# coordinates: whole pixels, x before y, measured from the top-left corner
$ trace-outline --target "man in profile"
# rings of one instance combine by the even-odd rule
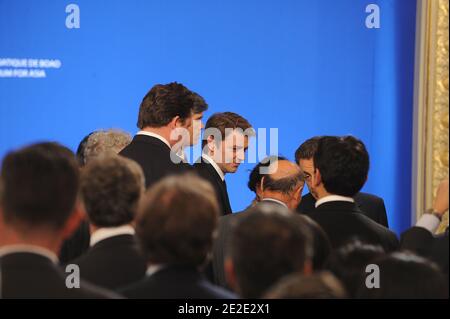
[[[140,130],[129,145],[122,150],[120,154],[137,162],[143,169],[147,188],[167,175],[182,173],[191,167],[176,154],[184,147],[197,143],[201,132],[203,112],[207,110],[208,106],[204,99],[181,84],[174,82],[165,85],[157,84],[145,96],[140,106],[137,125]]]

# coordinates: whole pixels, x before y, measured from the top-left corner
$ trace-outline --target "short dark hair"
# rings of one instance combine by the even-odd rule
[[[219,213],[218,205],[213,188],[208,182],[196,176],[189,174],[166,177],[150,188],[145,195],[138,213],[136,225],[136,230],[143,252],[150,262],[168,264],[183,264],[197,267],[204,264],[208,254],[212,248],[213,234],[217,226]]]
[[[316,271],[324,269],[326,263],[329,257],[332,250],[330,242],[328,236],[319,224],[309,217],[302,214],[298,217],[303,220],[303,224],[308,227],[312,235],[312,245],[313,249],[312,264],[314,270]]]
[[[135,161],[116,155],[109,154],[106,156],[100,156],[90,161],[84,168],[82,172],[81,185],[81,193],[90,223],[98,227],[114,227],[124,225],[133,221],[135,216],[139,199],[144,190],[144,176],[141,168]]]
[[[265,158],[260,162],[250,171],[248,184],[247,185],[249,189],[253,192],[256,192],[257,185],[260,184],[262,177],[265,176],[260,173],[260,168],[263,167],[269,167],[270,164],[276,161],[285,160],[287,160],[287,158],[281,156],[273,155]]]
[[[319,170],[321,175],[323,184],[327,192],[332,194],[351,197],[358,193],[364,185],[366,181],[369,169],[369,155],[363,142],[356,138],[351,136],[338,137],[332,136],[320,137],[317,150],[314,156],[314,167]]]
[[[205,125],[205,131],[211,128],[215,128],[219,131],[221,135],[222,141],[226,138],[226,133],[228,133],[228,129],[241,129],[244,133],[248,129],[252,129],[251,125],[245,118],[240,115],[236,113],[230,112],[225,112],[221,113],[215,113],[209,117]],[[207,136],[204,136],[202,142],[202,148],[204,148],[207,143]],[[251,135],[255,134],[252,130]]]
[[[138,120],[137,124],[138,128],[142,129],[146,127],[162,127],[168,124],[174,117],[179,116],[183,122],[194,114],[204,112],[209,107],[201,96],[196,93],[191,91],[183,85],[176,82],[173,82],[168,84],[157,84],[146,94],[142,101],[140,106]]]
[[[306,275],[292,274],[284,278],[271,288],[264,298],[272,299],[342,299],[348,297],[345,289],[341,282],[332,274],[324,271],[312,274],[313,275]]]
[[[259,298],[271,286],[282,277],[291,273],[302,271],[306,261],[312,256],[311,235],[308,230],[298,217],[282,206],[269,203],[260,203],[241,216],[233,229],[230,244],[230,256],[234,266],[240,295],[244,298]]]
[[[376,289],[371,289],[367,288],[364,280],[361,284],[357,294],[357,298],[372,299],[448,299],[448,278],[442,273],[436,264],[422,257],[420,257],[408,252],[396,252],[373,261],[373,263],[379,267],[380,281],[380,286]]]
[[[310,138],[303,142],[296,151],[295,154],[295,158],[297,163],[299,163],[300,159],[312,159],[317,150],[318,142],[320,140],[321,136],[317,136]]]
[[[73,210],[78,193],[79,183],[79,168],[73,152],[58,143],[40,143],[31,145],[7,154],[3,161],[1,170],[0,181],[2,185],[2,195],[0,199],[3,210],[5,222],[9,224],[32,226],[49,226],[58,230],[63,227]]]
[[[327,263],[326,268],[334,274],[345,286],[350,297],[355,297],[357,289],[365,278],[367,274],[365,271],[366,267],[375,259],[384,256],[384,251],[382,247],[363,243],[357,240],[355,240],[333,251]]]

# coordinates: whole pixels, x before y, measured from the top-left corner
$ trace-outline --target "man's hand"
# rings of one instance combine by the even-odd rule
[[[433,207],[434,212],[441,214],[441,217],[449,208],[449,180],[448,178],[444,180],[443,180],[438,187],[436,196]]]

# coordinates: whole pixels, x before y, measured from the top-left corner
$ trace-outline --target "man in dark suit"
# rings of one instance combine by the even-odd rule
[[[205,101],[197,94],[189,90],[182,85],[175,82],[164,85],[158,84],[151,89],[144,98],[140,106],[138,121],[139,131],[128,146],[123,149],[120,154],[136,161],[143,169],[147,188],[167,175],[183,173],[191,167],[178,154],[185,147],[197,143],[202,126],[202,119],[203,113],[208,107]]]
[[[86,165],[91,160],[106,153],[117,154],[127,145],[131,142],[131,137],[129,133],[120,130],[110,129],[108,130],[97,130],[87,135],[79,144],[76,153],[76,157],[78,161],[80,168]],[[66,264],[71,261],[79,257],[89,249],[90,239],[89,224],[87,220],[83,220],[78,228],[70,238],[64,241],[59,254],[59,259],[62,264]]]
[[[74,154],[68,149],[55,143],[39,143],[10,153],[3,159],[0,178],[0,248],[0,279],[1,285],[0,298],[107,298],[116,296],[79,281],[79,272],[71,267],[66,274],[59,268],[57,254],[64,239],[71,235],[78,225],[82,215],[81,205],[77,200],[79,181],[79,173]]]
[[[369,167],[369,156],[364,144],[359,140],[351,136],[339,137],[328,136],[319,138],[316,152],[313,159],[314,169],[310,184],[311,190],[317,197],[316,208],[310,215],[325,231],[329,237],[332,247],[336,248],[355,238],[368,243],[382,246],[387,251],[395,250],[398,246],[398,241],[396,235],[385,227],[375,222],[362,214],[355,202],[354,197],[363,186],[367,178]]]
[[[272,171],[267,174],[262,175],[261,181],[258,184],[258,201],[255,205],[268,202],[294,210],[301,199],[301,195],[304,184],[304,180],[299,167],[295,164],[283,158],[278,160],[273,157],[272,161],[263,161],[256,166],[255,170],[258,170],[262,167],[271,167]],[[233,224],[240,218],[248,212],[251,207],[241,212],[224,216],[219,219],[218,236],[214,242],[213,251],[213,259],[212,263],[214,282],[223,287],[228,287],[225,276],[224,263],[225,259],[229,252],[229,241],[231,236]]]
[[[444,273],[448,276],[449,270],[449,231],[448,226],[444,233],[438,235],[434,235],[442,220],[443,216],[449,207],[449,182],[448,178],[446,180],[442,181],[438,188],[436,197],[433,205],[433,209],[428,211],[417,221],[416,225],[403,233],[400,241],[402,249],[412,251],[437,263],[441,268]]]
[[[296,161],[301,168],[305,176],[305,180],[310,191],[308,194],[304,195],[297,209],[300,213],[309,214],[315,209],[316,197],[312,191],[310,186],[314,168],[313,157],[317,149],[318,141],[321,137],[314,137],[305,141],[296,151],[295,155]],[[377,196],[367,193],[359,192],[353,197],[355,202],[360,211],[365,215],[376,222],[388,228],[388,222],[385,205],[383,199]]]
[[[122,291],[124,295],[130,298],[151,299],[202,299],[235,298],[233,294],[211,284],[202,273],[202,269],[206,262],[212,246],[213,235],[217,226],[219,211],[214,191],[210,184],[197,176],[187,175],[166,177],[151,188],[146,194],[142,202],[136,223],[136,229],[140,244],[149,264],[146,278],[126,288]]]
[[[230,237],[230,252],[225,261],[225,273],[230,286],[243,298],[261,298],[267,290],[285,276],[296,273],[308,275],[312,273],[312,236],[308,228],[303,222],[303,216],[293,213],[283,205],[272,201],[263,201],[239,217]]]
[[[132,160],[116,155],[110,155],[105,157],[92,160],[84,167],[81,183],[81,192],[91,229],[90,248],[85,254],[70,263],[79,265],[81,278],[94,284],[108,289],[115,290],[131,284],[143,278],[147,268],[145,258],[140,252],[134,235],[135,231],[131,224],[134,220],[139,199],[144,190],[144,177],[141,167]]]
[[[231,214],[232,210],[229,199],[225,178],[226,174],[236,172],[240,164],[245,158],[245,153],[248,147],[248,137],[254,135],[254,131],[248,121],[238,114],[230,112],[213,114],[208,120],[206,124],[202,145],[203,151],[202,156],[198,159],[194,165],[196,172],[203,178],[210,182],[216,192],[221,214],[224,215]]]

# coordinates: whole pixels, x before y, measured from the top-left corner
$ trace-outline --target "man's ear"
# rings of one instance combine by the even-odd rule
[[[295,191],[294,196],[296,200],[300,200],[302,196],[302,192],[304,187],[304,183],[300,183],[300,184]]]
[[[63,230],[63,238],[66,239],[70,238],[77,229],[82,221],[84,220],[86,215],[85,211],[84,206],[81,202],[82,201],[77,200],[75,204],[74,208],[71,214],[66,222],[64,227]]]
[[[258,184],[257,182],[255,189],[256,197],[257,201],[260,201],[261,199],[263,189],[262,191],[261,187],[261,182],[259,182]]]
[[[261,180],[258,186],[259,186],[259,191],[260,189],[261,195],[264,191],[264,183],[265,177],[264,175],[261,179]]]
[[[215,138],[211,135],[207,137],[207,144],[208,150],[212,153],[214,153],[216,149],[216,145],[214,139]]]
[[[226,281],[231,288],[237,293],[238,293],[238,288],[235,270],[234,265],[231,259],[232,258],[226,258],[224,262],[224,266],[225,276]]]
[[[184,119],[183,119],[179,116],[175,116],[173,120],[175,120],[175,128],[186,128],[190,126],[192,122],[192,117]]]
[[[170,128],[173,129],[181,127],[183,127],[185,123],[180,117],[181,116],[175,116],[171,121],[169,124]]]

